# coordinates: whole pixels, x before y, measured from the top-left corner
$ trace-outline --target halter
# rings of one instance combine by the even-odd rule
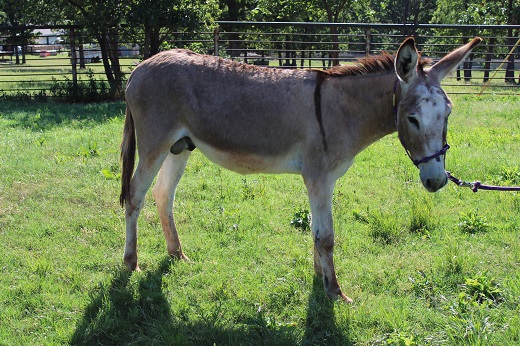
[[[429,156],[425,156],[418,160],[414,160],[410,152],[406,147],[400,135],[398,136],[408,156],[414,165],[418,167],[419,164],[426,163],[433,159],[437,159],[441,156],[446,154],[447,151],[450,147],[446,140],[446,129],[444,132],[444,145],[442,149],[433,154]],[[398,116],[398,104],[396,100],[396,91],[399,80],[398,78],[394,84],[393,91],[393,102],[392,107],[395,118],[396,126],[397,128]]]

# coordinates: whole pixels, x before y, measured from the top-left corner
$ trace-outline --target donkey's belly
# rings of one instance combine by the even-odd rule
[[[232,151],[223,151],[208,145],[203,142],[197,141],[196,146],[209,160],[223,167],[241,174],[262,173],[301,173],[302,169],[302,154],[300,148],[294,148],[289,152],[275,156],[263,156],[255,153],[241,152],[240,150]]]

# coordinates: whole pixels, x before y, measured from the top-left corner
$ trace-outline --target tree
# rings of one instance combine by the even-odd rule
[[[88,0],[63,0],[64,11],[70,17],[75,19],[76,24],[84,24],[86,29],[97,41],[100,47],[102,60],[106,76],[112,92],[115,95],[121,94],[123,87],[123,75],[119,61],[119,35],[127,10],[131,4],[131,0],[108,0],[104,1]]]
[[[217,1],[210,0],[203,3],[199,1],[181,0],[138,0],[133,2],[129,10],[127,22],[132,31],[140,30],[144,39],[138,40],[142,43],[143,53],[143,58],[145,59],[159,52],[161,44],[165,41],[172,31],[184,30],[185,31],[196,31],[204,23],[212,22],[219,12]]]
[[[517,24],[520,12],[520,5],[518,0],[508,0],[507,2],[500,0],[437,0],[437,8],[432,19],[432,23],[463,24]],[[485,61],[485,71],[484,80],[488,80],[491,59],[494,55],[495,38],[493,36],[488,43]],[[509,58],[506,70],[505,82],[514,82],[514,53]],[[515,33],[512,29],[508,29],[507,36],[507,44],[512,48],[516,41],[515,36],[519,35],[518,31]],[[465,62],[464,67],[466,81],[471,75],[471,62]],[[466,30],[464,35],[476,35],[485,33]],[[458,70],[458,78],[461,72]],[[466,39],[462,39],[463,43]],[[501,52],[505,54],[508,52]]]
[[[321,21],[324,17],[324,11],[317,6],[318,2],[306,0],[283,0],[279,1],[263,0],[259,0],[255,9],[250,12],[248,19],[254,21],[302,22]],[[320,40],[320,36],[312,36],[321,31],[317,28],[297,27],[297,34],[305,34],[305,36],[300,35],[296,35],[296,33],[286,32],[283,39],[273,44],[278,53],[279,65],[292,66],[296,66],[296,50],[300,49],[301,55],[301,66],[304,66],[307,51],[310,59],[312,50],[317,46],[316,42]],[[282,54],[285,49],[285,64]]]
[[[346,6],[350,4],[351,0],[320,0],[325,10],[328,22],[331,23],[339,23],[339,18]],[[337,26],[331,26],[330,31],[332,42],[332,49],[330,55],[330,57],[334,66],[339,65],[339,44]]]
[[[39,12],[35,10],[35,4],[33,4],[28,0],[4,0],[0,2],[0,12],[2,12],[2,24],[13,27],[7,34],[8,37],[6,41],[11,47],[14,53],[16,64],[25,64],[26,62],[25,55],[27,46],[30,42],[32,35],[32,30],[17,28],[17,27],[35,23],[34,22],[35,14]],[[21,52],[17,49],[18,45],[22,47]],[[21,54],[21,62],[20,59],[20,52]]]

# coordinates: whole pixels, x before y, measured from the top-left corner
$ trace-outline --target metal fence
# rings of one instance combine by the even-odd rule
[[[520,78],[519,50],[515,45],[519,41],[512,34],[520,32],[520,26],[460,25],[423,25],[338,23],[296,23],[232,22],[219,21],[213,29],[201,32],[170,32],[162,47],[183,47],[202,53],[216,55],[258,65],[282,68],[328,68],[333,65],[350,63],[368,54],[376,54],[382,51],[395,52],[403,38],[410,35],[415,36],[422,54],[436,60],[477,35],[485,40],[451,78],[444,79],[444,87],[451,93],[471,94],[476,93],[518,95]],[[90,82],[106,80],[99,46],[95,42],[79,37],[80,27],[72,26],[34,27],[0,27],[0,94],[23,93],[44,94],[61,83],[89,83],[94,87],[101,85]],[[142,51],[138,44],[124,39],[125,35],[121,34],[117,53],[122,70],[126,75],[142,60]]]

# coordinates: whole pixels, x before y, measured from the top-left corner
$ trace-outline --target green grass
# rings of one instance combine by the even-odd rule
[[[198,151],[194,151],[178,190],[176,215],[181,240],[191,263],[172,261],[167,256],[159,221],[150,192],[140,220],[139,245],[141,272],[129,274],[123,267],[124,223],[123,211],[118,205],[119,144],[123,123],[124,103],[73,105],[1,102],[0,115],[0,345],[120,344],[157,345],[512,345],[520,343],[520,197],[519,193],[473,192],[450,184],[436,194],[428,194],[420,185],[416,168],[411,164],[395,135],[383,139],[359,155],[353,167],[338,183],[333,200],[336,234],[336,266],[341,286],[354,301],[353,306],[328,300],[312,268],[312,240],[307,227],[293,227],[291,220],[305,220],[309,206],[301,177],[290,175],[237,175],[208,162]],[[462,179],[518,185],[520,141],[519,98],[455,96],[448,138],[452,148],[448,154],[447,169]]]

